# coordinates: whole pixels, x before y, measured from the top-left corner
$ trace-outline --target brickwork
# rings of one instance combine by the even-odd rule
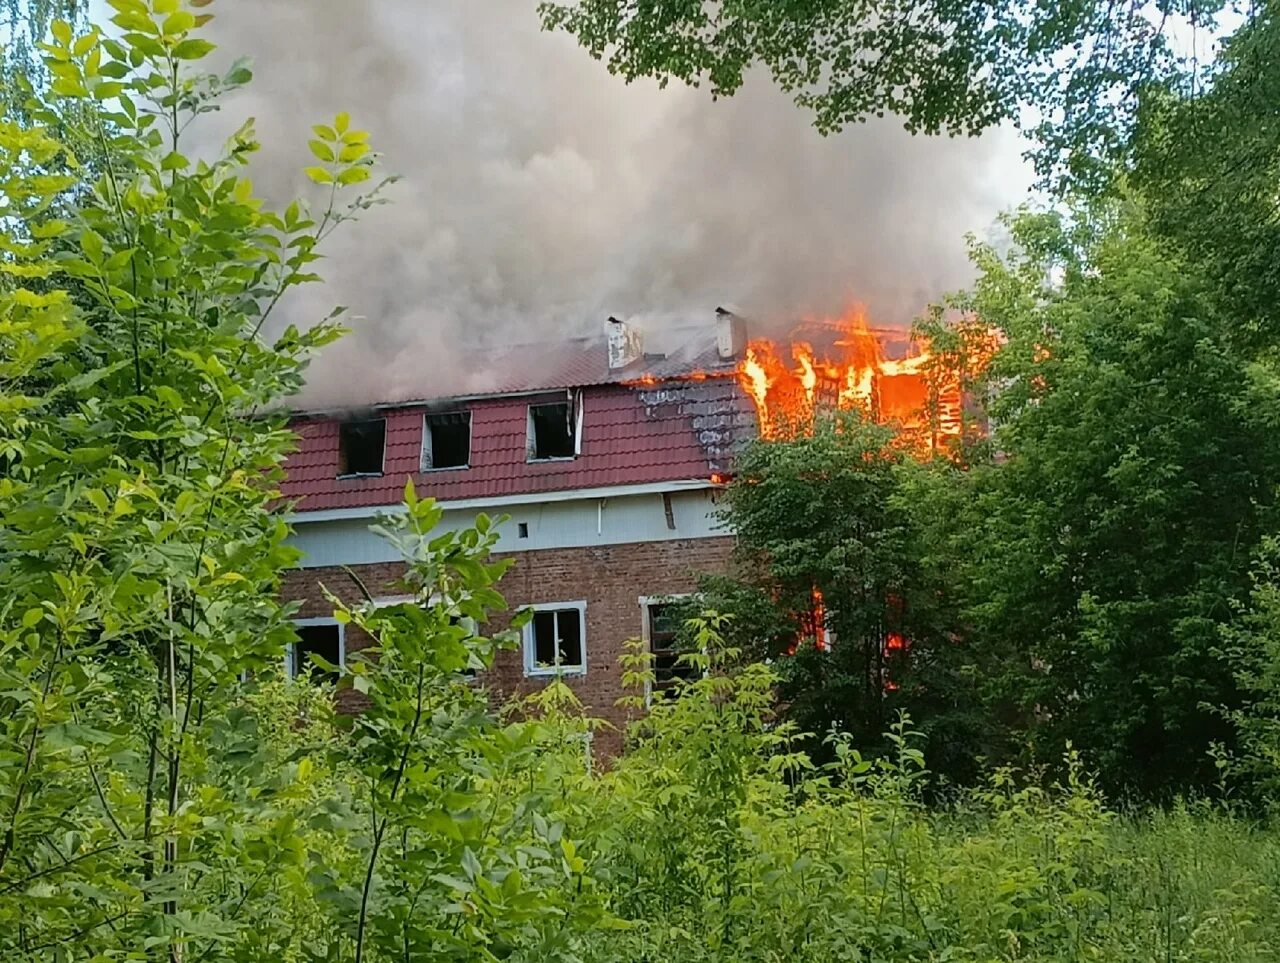
[[[513,611],[527,604],[586,601],[586,676],[567,679],[590,713],[606,720],[618,729],[597,734],[596,749],[603,756],[617,754],[625,714],[614,704],[623,694],[618,660],[626,640],[640,636],[643,628],[639,597],[692,592],[699,574],[727,570],[734,539],[720,537],[579,548],[551,549],[513,554],[516,561],[499,586]],[[359,588],[342,568],[315,568],[289,572],[284,585],[285,599],[303,602],[300,617],[320,618],[332,613],[317,586],[320,582],[340,598],[354,604],[362,598]],[[499,698],[530,691],[546,681],[541,678],[525,678],[522,651],[502,652],[485,680]],[[352,567],[374,596],[399,594],[396,582],[405,568],[401,562]],[[346,643],[348,656],[368,644],[359,631],[348,627]],[[501,614],[487,629],[495,632],[505,627],[510,616]],[[343,693],[343,708],[358,709],[355,693]]]

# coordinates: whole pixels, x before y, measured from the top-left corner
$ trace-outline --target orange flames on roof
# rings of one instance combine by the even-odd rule
[[[931,346],[900,331],[870,329],[863,312],[856,308],[835,321],[808,321],[799,325],[785,345],[768,338],[751,339],[737,371],[740,382],[756,408],[761,436],[767,439],[791,437],[811,431],[815,416],[824,410],[860,410],[873,420],[897,427],[901,439],[910,447],[928,450],[944,447],[964,433],[962,377],[937,360]],[[971,325],[966,334],[977,352],[979,366],[987,361],[997,345],[990,333]]]

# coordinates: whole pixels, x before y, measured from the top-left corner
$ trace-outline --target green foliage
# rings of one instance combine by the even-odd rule
[[[1003,457],[968,472],[959,520],[939,526],[939,542],[952,545],[974,646],[982,648],[1000,701],[1016,708],[1036,758],[1046,762],[1067,739],[1078,745],[1109,787],[1150,793],[1214,782],[1208,745],[1232,738],[1218,707],[1239,705],[1232,667],[1220,656],[1219,633],[1247,592],[1250,553],[1274,521],[1272,482],[1280,468],[1271,380],[1233,348],[1231,320],[1200,273],[1146,229],[1140,210],[1128,208],[1086,221],[1071,234],[1055,216],[1025,214],[1011,224],[1016,247],[1006,258],[980,246],[974,253],[982,274],[972,295],[958,302],[1008,338],[990,370],[996,447]]]
[[[1135,164],[1131,179],[1143,193],[1158,232],[1174,240],[1214,283],[1217,294],[1234,317],[1234,335],[1239,341],[1275,350],[1278,325],[1276,306],[1280,301],[1280,223],[1275,202],[1275,185],[1280,174],[1280,133],[1273,122],[1274,106],[1280,94],[1280,18],[1273,4],[1260,4],[1246,25],[1224,44],[1218,75],[1211,89],[1193,97],[1177,91],[1154,93],[1145,99],[1135,142]]]
[[[708,614],[692,625],[703,653],[689,656],[706,674],[670,697],[657,698],[651,715],[635,727],[633,748],[611,771],[578,787],[576,839],[626,927],[585,937],[578,951],[584,960],[766,961],[836,959],[903,960],[1266,960],[1280,944],[1274,866],[1280,850],[1272,830],[1260,831],[1208,806],[1128,819],[1107,808],[1097,788],[1084,776],[1078,753],[1066,754],[1060,783],[1003,768],[944,807],[923,805],[930,779],[912,721],[900,717],[886,734],[887,753],[866,759],[845,735],[831,738],[829,765],[817,766],[796,746],[803,735],[772,718],[774,672],[760,664],[740,666],[724,641],[725,618]]]
[[[754,659],[776,659],[780,694],[789,718],[805,731],[823,733],[832,728],[855,735],[866,750],[873,749],[896,710],[906,708],[923,721],[930,736],[930,754],[944,771],[961,779],[972,775],[974,757],[981,751],[980,721],[968,707],[970,686],[959,670],[962,655],[947,632],[956,619],[946,602],[946,572],[924,563],[929,544],[918,516],[935,505],[930,488],[944,488],[955,472],[945,461],[922,466],[893,445],[892,429],[866,422],[855,412],[840,412],[794,439],[756,442],[737,458],[735,479],[727,489],[722,514],[737,536],[737,576],[706,578],[689,607],[705,606],[734,614],[724,632]],[[890,636],[909,642],[907,648],[886,648]],[[820,608],[824,624],[818,639],[814,619]]]
[[[39,55],[39,44],[50,38],[50,25],[57,20],[68,23],[76,33],[85,27],[89,5],[79,0],[0,0],[0,98],[6,114],[23,113],[25,101],[33,90],[46,88],[50,77]]]
[[[1200,65],[1172,44],[1165,28],[1182,16],[1200,29],[1210,29],[1225,4],[1216,0],[1163,0],[1145,7],[1090,0],[1056,3],[920,2],[916,0],[800,0],[786,3],[690,2],[686,0],[652,0],[627,6],[610,0],[547,0],[540,5],[544,27],[569,31],[597,59],[628,80],[645,77],[707,85],[715,96],[733,95],[754,66],[761,65],[781,88],[814,113],[817,128],[824,133],[888,113],[900,116],[910,132],[975,134],[1004,122],[1015,122],[1037,137],[1040,173],[1075,180],[1110,176],[1108,162],[1124,149],[1141,90],[1163,83],[1180,90],[1200,78]]]
[[[331,905],[329,956],[346,957],[342,948],[354,941],[353,960],[408,958],[439,960],[507,959],[516,953],[547,960],[564,958],[572,931],[601,921],[600,907],[583,878],[583,865],[554,810],[543,802],[542,766],[541,726],[534,722],[501,727],[490,711],[487,697],[464,673],[488,667],[498,646],[515,647],[519,626],[492,640],[473,633],[503,601],[492,586],[511,561],[487,561],[496,536],[488,519],[480,515],[474,528],[433,534],[444,513],[432,500],[418,501],[411,484],[406,489],[406,514],[387,520],[382,530],[411,560],[404,584],[411,598],[391,605],[366,604],[353,610],[334,599],[336,618],[366,633],[374,643],[349,665],[351,685],[368,700],[342,753],[344,768],[364,790],[358,809],[369,830],[347,837],[357,862],[335,867],[324,900]]]
[[[1217,761],[1230,777],[1240,781],[1257,797],[1273,806],[1280,788],[1280,567],[1280,545],[1275,536],[1268,536],[1262,542],[1252,574],[1252,587],[1247,603],[1237,603],[1238,618],[1223,627],[1223,655],[1234,668],[1244,703],[1229,713],[1240,735],[1239,754],[1218,753]]]
[[[241,675],[277,666],[293,630],[276,596],[282,571],[296,559],[283,521],[272,511],[281,462],[292,441],[278,414],[264,414],[299,385],[307,356],[340,333],[331,321],[266,340],[263,327],[287,290],[310,280],[322,238],[372,199],[368,195],[339,208],[336,188],[318,219],[296,204],[277,214],[256,197],[243,169],[256,144],[249,124],[237,131],[223,155],[199,162],[181,154],[186,127],[249,74],[240,66],[221,79],[189,72],[211,46],[195,33],[205,18],[171,0],[112,0],[117,38],[55,20],[45,49],[51,100],[6,117],[0,129],[6,215],[0,227],[0,446],[6,470],[0,484],[0,654],[0,891],[0,956],[16,959],[159,957],[249,959],[292,938],[293,920],[271,906],[297,892],[307,851],[292,836],[310,790],[306,762],[280,758],[245,707]],[[65,144],[98,143],[102,162],[90,185],[66,196],[84,173]],[[365,157],[332,164],[336,180],[369,163]]]

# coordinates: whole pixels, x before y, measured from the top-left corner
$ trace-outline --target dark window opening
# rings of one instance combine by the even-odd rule
[[[339,429],[339,476],[364,475],[377,475],[383,472],[386,425],[385,418],[365,421],[343,423]]]
[[[690,680],[697,677],[697,668],[686,660],[680,661],[681,651],[678,647],[679,618],[675,606],[669,603],[653,603],[646,607],[647,626],[654,678],[653,689],[669,689],[679,680]]]
[[[532,460],[539,460],[574,457],[575,452],[574,428],[572,422],[572,407],[566,402],[552,404],[534,405],[529,406],[530,435],[530,456]]]
[[[450,412],[426,415],[426,427],[427,431],[423,463],[424,469],[464,468],[469,467],[471,431],[471,412]]]
[[[529,532],[528,522],[520,522],[518,525],[518,537],[523,539],[528,538]]]
[[[536,611],[530,626],[532,646],[532,670],[552,667],[563,669],[580,669],[584,667],[581,612],[576,608]]]
[[[295,625],[299,640],[290,648],[289,677],[296,678],[307,675],[316,680],[337,681],[337,671],[320,667],[311,657],[312,653],[337,668],[342,662],[342,646],[341,627],[337,624]]]

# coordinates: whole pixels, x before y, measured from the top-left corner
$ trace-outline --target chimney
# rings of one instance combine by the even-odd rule
[[[611,316],[607,323],[608,364],[610,370],[625,368],[640,358],[643,353],[643,340],[641,331],[622,320]]]
[[[732,312],[722,307],[716,307],[716,340],[718,357],[723,361],[730,361],[736,359],[746,347],[746,329],[745,320]]]

